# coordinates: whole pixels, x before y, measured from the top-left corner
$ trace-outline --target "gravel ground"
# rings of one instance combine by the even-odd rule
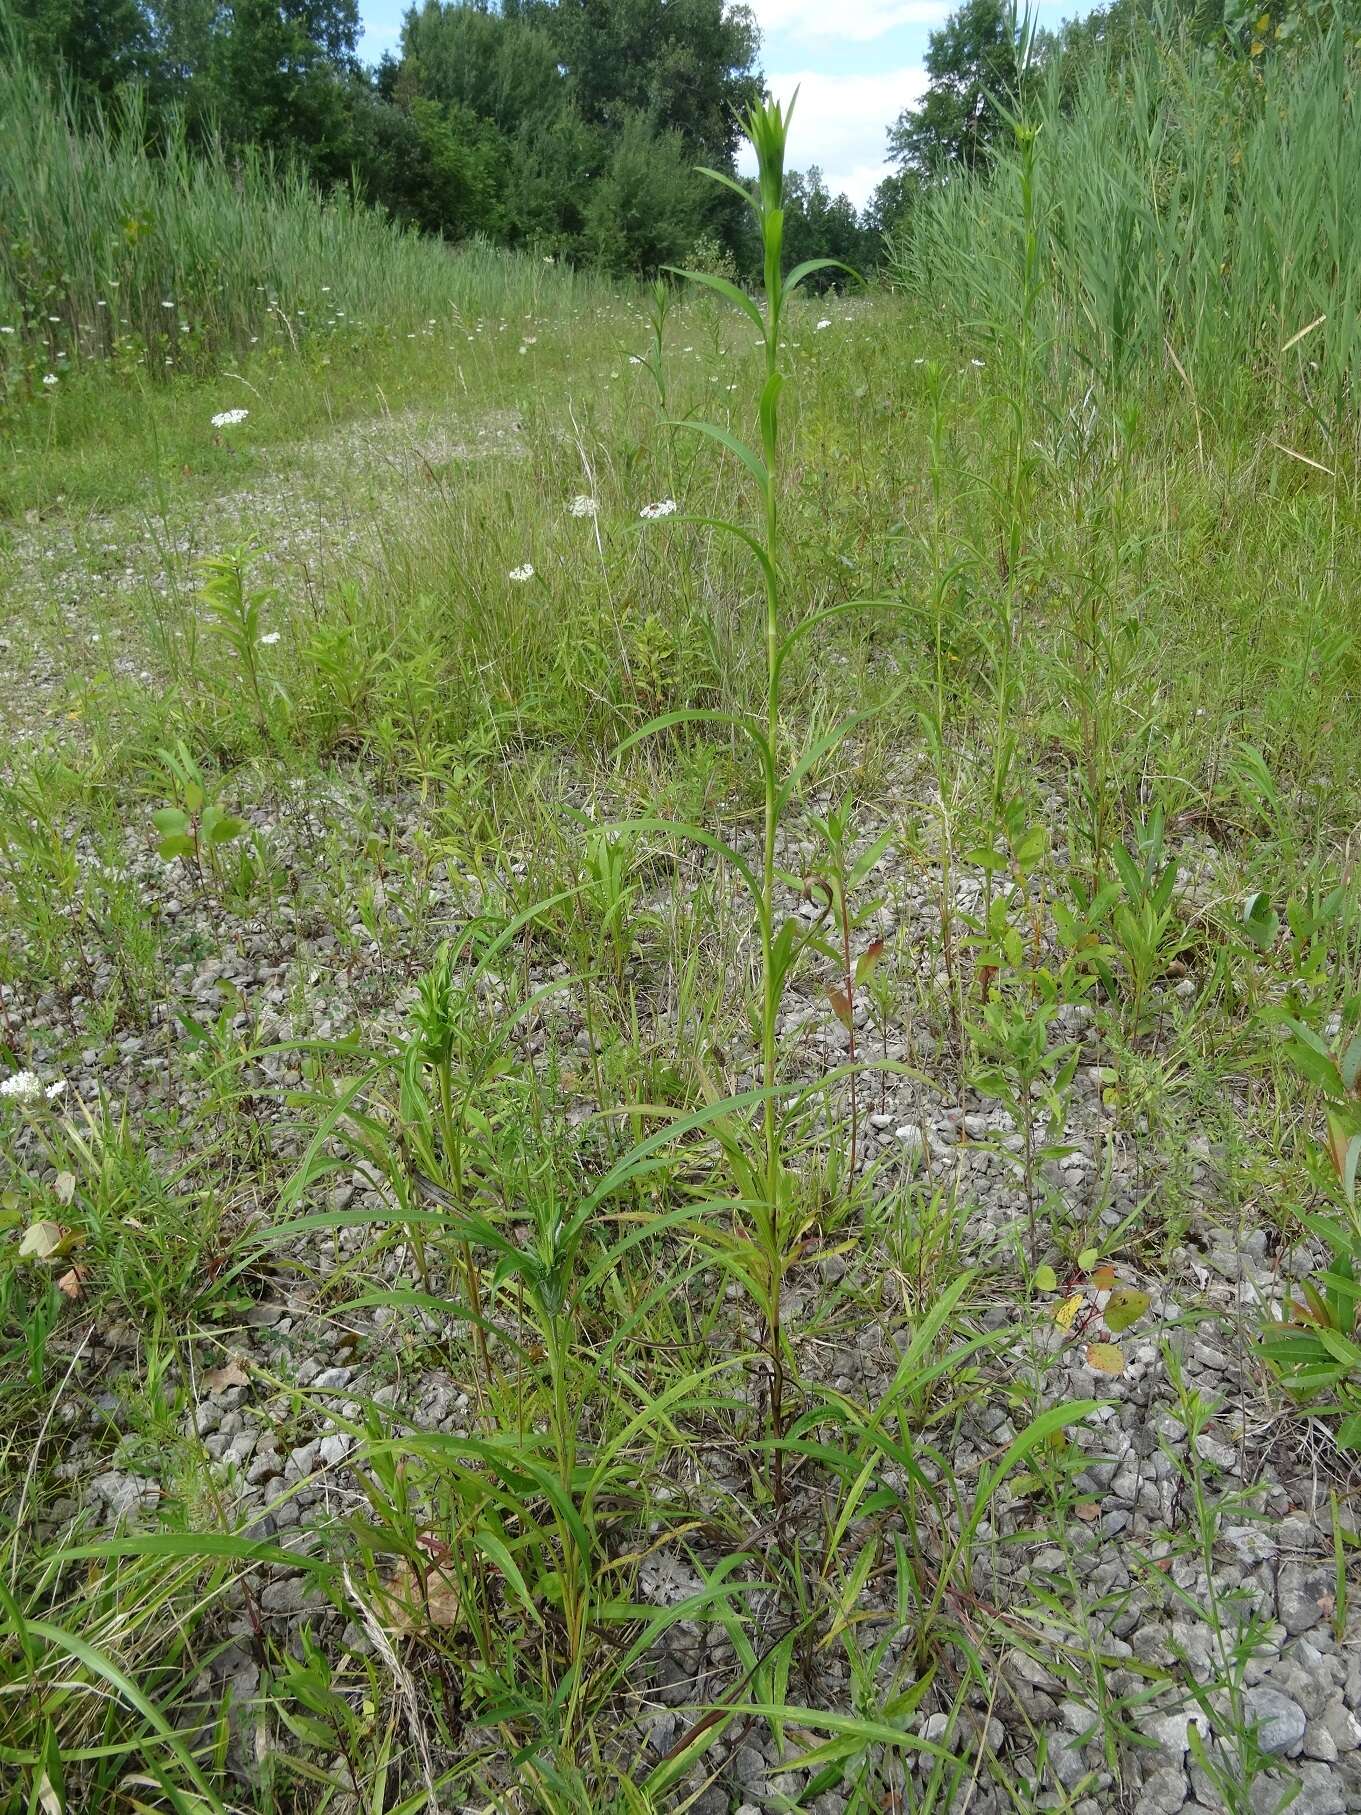
[[[1004,1492],[983,1525],[967,1597],[1012,1643],[998,1653],[994,1696],[970,1695],[951,1727],[952,1684],[936,1682],[914,1716],[921,1736],[963,1747],[971,1766],[947,1806],[983,1815],[1018,1805],[975,1760],[992,1753],[1024,1806],[1169,1815],[1225,1807],[1192,1741],[1254,1723],[1265,1762],[1242,1808],[1316,1815],[1361,1809],[1361,1605],[1339,1609],[1328,1494],[1353,1485],[1326,1429],[1283,1411],[1255,1348],[1256,1319],[1319,1259],[1307,1248],[1283,1250],[1245,1201],[1244,1156],[1225,1130],[1251,1127],[1251,1095],[1181,1096],[1179,1122],[1152,1128],[1106,1100],[1107,1059],[1090,1009],[1072,1007],[1059,1025],[1081,1048],[1058,1159],[1044,1164],[1044,1185],[1077,1224],[1114,1240],[1121,1284],[1149,1292],[1151,1309],[1125,1340],[1125,1371],[1107,1379],[1090,1366],[1079,1323],[1105,1302],[1094,1292],[1073,1330],[1000,1290],[984,1319],[1001,1336],[952,1462],[971,1481],[1014,1437],[1019,1416],[1071,1397],[1103,1401],[1078,1428],[1082,1518],[1054,1534],[1032,1498]],[[182,1489],[186,1458],[201,1444],[233,1521],[254,1533],[304,1544],[362,1503],[346,1428],[375,1404],[409,1428],[466,1433],[477,1421],[468,1383],[393,1344],[384,1310],[333,1315],[323,1281],[353,1245],[347,1230],[257,1270],[244,1317],[199,1328],[187,1305],[189,1410],[171,1467],[128,1425],[119,1376],[138,1359],[143,1333],[130,1323],[74,1321],[64,1333],[62,1496],[44,1505],[36,1537],[147,1524]],[[241,916],[205,899],[156,857],[143,827],[129,827],[121,853],[81,849],[81,865],[135,891],[154,934],[168,1003],[254,1047],[359,1031],[374,1045],[397,1033],[434,944],[484,903],[458,874],[395,872],[381,885],[379,940],[334,894],[376,811],[392,849],[415,852],[430,812],[417,797],[374,801],[358,773],[302,794],[261,783],[256,799],[234,799],[286,884],[273,911]],[[423,424],[380,422],[343,437],[352,482],[327,493],[321,477],[346,464],[328,441],[182,525],[28,524],[8,556],[11,620],[0,648],[13,739],[79,734],[73,652],[86,644],[121,680],[156,685],[150,599],[183,584],[189,561],[252,527],[295,589],[324,588],[337,563],[372,559],[378,522],[449,461],[518,451],[512,418],[460,435]],[[1011,1120],[992,1103],[897,1075],[866,1088],[864,1155],[882,1200],[911,1189],[983,1280],[1002,1269],[1027,1228]],[[45,990],[29,982],[18,950],[0,1000],[35,1072],[67,1080],[66,1114],[105,1098],[134,1114],[213,1115],[185,1022],[154,1001],[144,1022],[92,1030],[92,1010],[120,981],[97,952],[81,987]],[[878,1250],[812,1257],[792,1278],[786,1322],[804,1375],[878,1405],[914,1324],[911,1280]],[[737,1659],[722,1626],[681,1621],[635,1675],[622,1719],[647,1756],[662,1757],[687,1729],[690,1709],[733,1690]],[[755,1815],[802,1795],[805,1783],[757,1723],[735,1723],[689,1783],[697,1815]],[[903,954],[934,950],[945,878],[941,866],[890,846],[874,882],[885,903],[871,929]],[[372,1648],[372,1613],[338,1614],[303,1573],[260,1572],[257,1615],[277,1633],[305,1627],[329,1647]],[[282,1093],[304,1082],[295,1057],[274,1051],[254,1059],[242,1082],[257,1093],[237,1106],[279,1174],[299,1154],[301,1133]],[[808,1077],[846,1056],[847,1038],[812,985],[791,997],[783,1031]],[[244,1604],[209,1675],[247,1707],[259,1681]],[[856,1688],[831,1648],[808,1660],[790,1699],[806,1706],[850,1708]],[[521,1060],[586,1038],[580,1003],[569,990],[524,1031]],[[701,1586],[702,1543],[693,1563],[661,1550],[642,1566],[641,1593],[672,1605]],[[919,1021],[906,1010],[879,1036],[862,1013],[861,1040],[874,1055],[925,1067]],[[911,1640],[871,1581],[860,1605],[888,1636],[878,1669],[901,1681]],[[1182,899],[1193,911],[1213,890],[1214,847],[1188,837],[1180,851]],[[743,1486],[718,1453],[700,1494],[731,1513]],[[270,1213],[249,1176],[227,1199],[238,1232]],[[362,1170],[330,1187],[336,1209],[378,1202]],[[1167,1223],[1173,1233],[1152,1273],[1131,1233]],[[1161,985],[1164,1029],[1199,986],[1190,976]],[[837,1311],[850,1282],[880,1308],[868,1324]],[[956,912],[976,908],[982,879],[966,871],[953,883]],[[1111,1752],[1102,1713],[1123,1702],[1126,1743]],[[945,979],[928,966],[913,982],[916,1000],[940,995]],[[833,1815],[849,1801],[831,1789],[798,1806]],[[39,595],[54,603],[30,637],[20,622]],[[794,1519],[817,1520],[814,1494],[796,1486]],[[235,1738],[240,1771],[252,1770],[247,1716]],[[1208,1408],[1203,1428],[1187,1434],[1188,1394]],[[17,1150],[42,1172],[35,1135],[16,1133]],[[697,1303],[714,1294],[715,1276],[694,1276]],[[908,772],[904,797],[921,800],[924,782]],[[845,1550],[853,1558],[867,1534],[853,1526]]]

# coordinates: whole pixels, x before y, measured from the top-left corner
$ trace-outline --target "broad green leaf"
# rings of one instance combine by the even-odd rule
[[[1103,1313],[1105,1323],[1112,1333],[1119,1334],[1136,1322],[1148,1310],[1151,1300],[1149,1293],[1133,1288],[1123,1288],[1111,1293]]]

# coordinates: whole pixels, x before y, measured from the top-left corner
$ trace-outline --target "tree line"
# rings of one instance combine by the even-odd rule
[[[347,184],[398,219],[455,241],[475,235],[624,274],[695,261],[745,277],[760,268],[748,213],[732,194],[696,175],[696,165],[734,172],[738,112],[762,92],[759,30],[749,6],[715,0],[423,0],[405,14],[398,51],[370,69],[360,63],[358,0],[0,0],[0,43],[67,84],[84,107],[117,110],[133,88],[140,100],[132,115],[152,142],[174,131],[193,142],[262,147],[303,166],[321,188]],[[863,271],[877,264],[884,234],[899,224],[923,188],[986,165],[1009,112],[1056,57],[1076,78],[1094,47],[1156,27],[1169,8],[1207,42],[1284,23],[1331,0],[1258,0],[1238,19],[1235,0],[1115,0],[1053,34],[1020,34],[1007,0],[966,0],[928,43],[926,94],[888,130],[892,171],[863,211],[830,191],[817,168],[791,177],[784,239],[791,258],[832,257]]]

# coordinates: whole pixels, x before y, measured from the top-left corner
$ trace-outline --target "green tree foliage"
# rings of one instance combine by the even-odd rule
[[[813,166],[805,173],[793,172],[786,177],[783,240],[786,262],[792,266],[814,257],[834,258],[858,271],[877,260],[876,233],[860,215],[844,193],[834,197],[825,184],[820,168]],[[809,282],[816,289],[841,279],[839,272],[819,272]]]
[[[958,169],[973,170],[985,162],[1004,121],[999,107],[1017,92],[1022,69],[1011,12],[1002,0],[967,0],[931,37],[924,62],[930,81],[920,107],[905,110],[889,133],[890,154],[907,169],[933,177],[943,177]]]
[[[613,273],[644,272],[685,259],[700,233],[703,218],[701,193],[697,190],[681,136],[676,132],[657,133],[644,113],[627,117],[612,140],[607,165],[590,188],[585,208],[583,247],[588,258]]]
[[[343,78],[355,69],[358,16],[356,0],[235,0],[209,42],[206,68],[200,73],[208,106],[236,139],[282,151],[299,146],[318,176],[335,180],[345,174],[351,147],[349,106]]]
[[[148,17],[138,0],[15,0],[11,10],[0,0],[0,54],[6,50],[6,39],[11,37],[46,74],[63,76],[85,95],[106,100],[112,98],[121,84],[147,79],[153,68],[153,43]]]
[[[367,72],[357,63],[358,0],[0,0],[0,45],[6,29],[25,62],[66,87],[87,118],[138,91],[131,113],[148,145],[167,157],[189,147],[264,148],[328,188],[344,185],[401,221],[454,240],[475,236],[593,262],[621,275],[687,263],[697,244],[712,245],[741,273],[754,273],[760,261],[740,199],[699,176],[696,165],[734,173],[740,115],[761,96],[756,19],[742,0],[417,0],[405,15],[399,52]],[[786,239],[791,260],[828,255],[860,267],[877,261],[878,234],[813,171],[792,181]]]

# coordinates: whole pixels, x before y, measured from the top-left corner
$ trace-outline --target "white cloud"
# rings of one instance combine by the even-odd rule
[[[939,25],[949,13],[948,0],[841,0],[837,5],[828,5],[825,0],[754,0],[753,9],[767,41],[777,33],[802,38],[826,38],[866,42],[902,26]]]
[[[771,95],[785,103],[799,89],[788,153],[789,168],[803,170],[817,164],[831,193],[844,192],[861,208],[891,166],[886,159],[887,129],[904,109],[917,104],[928,81],[921,67],[905,67],[871,74],[832,75],[811,71],[766,76]],[[756,162],[745,143],[739,153],[739,168],[746,174],[754,174]]]

